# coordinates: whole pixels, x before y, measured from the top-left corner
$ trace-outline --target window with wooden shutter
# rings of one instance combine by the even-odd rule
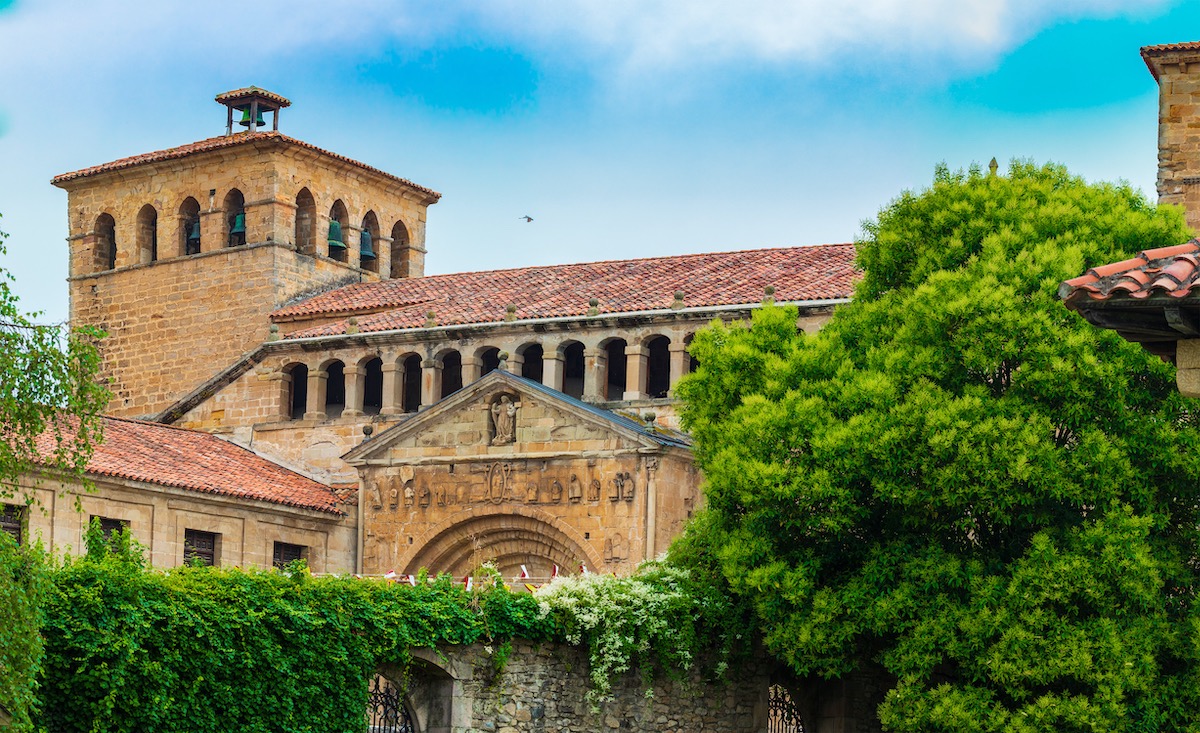
[[[0,506],[0,530],[11,535],[18,545],[22,544],[23,536],[23,523],[25,512],[25,507],[18,505],[12,505],[4,504]]]
[[[281,568],[291,562],[305,558],[306,554],[307,548],[303,546],[281,542],[274,542],[273,564],[275,568]]]
[[[198,561],[205,566],[214,566],[216,562],[217,534],[198,530],[186,529],[184,535],[184,563],[190,565]]]

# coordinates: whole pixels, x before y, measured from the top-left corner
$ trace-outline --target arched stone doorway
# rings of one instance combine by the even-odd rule
[[[565,572],[576,572],[580,563],[599,568],[603,559],[595,556],[587,542],[588,538],[549,513],[529,507],[513,507],[501,512],[478,508],[459,513],[431,529],[401,563],[408,573],[425,567],[432,573],[448,573],[456,577],[472,572],[485,562],[493,562],[503,577],[516,577],[524,564],[534,578],[549,578],[555,565]]]

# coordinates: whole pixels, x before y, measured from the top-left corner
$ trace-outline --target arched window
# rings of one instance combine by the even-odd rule
[[[659,335],[649,338],[644,343],[646,355],[646,382],[645,395],[650,398],[667,398],[670,387],[670,353],[669,349],[670,341],[667,337]]]
[[[381,413],[383,402],[383,381],[382,360],[378,357],[368,360],[363,367],[363,405],[362,410],[364,414],[375,415]]]
[[[232,247],[246,244],[247,238],[245,203],[243,194],[236,188],[230,191],[225,197],[222,209],[224,214],[224,218],[227,246]]]
[[[97,219],[94,229],[94,236],[95,242],[93,252],[93,261],[94,271],[113,270],[116,266],[117,247],[115,233],[115,221],[111,215],[103,213]]]
[[[402,220],[396,222],[392,230],[392,238],[390,256],[390,277],[395,278],[411,277],[410,266],[410,238],[408,229]]]
[[[575,341],[564,344],[560,349],[563,357],[563,393],[578,399],[582,398],[584,390],[584,380],[585,366],[584,347],[582,343]]]
[[[316,253],[316,206],[314,198],[309,189],[306,187],[301,189],[296,198],[295,241],[295,246],[298,251],[304,254],[312,255]]]
[[[451,350],[443,354],[440,358],[442,365],[440,398],[444,398],[462,388],[462,360],[459,352]]]
[[[690,349],[694,336],[694,334],[689,334],[684,339],[684,343],[688,351],[688,364],[687,373],[695,372],[699,365],[699,362],[697,358],[691,354]]]
[[[613,401],[623,399],[626,386],[626,341],[622,339],[611,339],[603,346],[606,353],[607,373],[604,394],[606,400]]]
[[[178,252],[188,255],[198,254],[201,250],[201,238],[200,207],[198,201],[194,197],[189,197],[184,200],[179,209],[179,221]]]
[[[500,350],[496,347],[484,347],[476,354],[481,366],[480,373],[480,377],[496,370],[499,366],[499,356]]]
[[[158,217],[156,209],[148,203],[140,209],[136,219],[136,243],[138,251],[138,261],[143,264],[153,262],[158,259],[157,233],[157,225]]]
[[[360,265],[363,269],[373,272],[378,272],[378,265],[379,227],[377,217],[373,211],[369,211],[364,218],[360,235]]]
[[[422,360],[419,355],[413,354],[403,358],[402,364],[404,376],[402,405],[405,412],[415,412],[421,407]]]
[[[326,381],[325,412],[327,418],[339,417],[345,408],[345,379],[343,362],[334,360],[324,367],[327,377]]]
[[[522,357],[521,372],[521,376],[540,383],[543,382],[543,347],[539,344],[534,343],[524,346],[518,350]]]
[[[334,203],[329,216],[329,227],[326,239],[326,253],[332,259],[343,262],[347,262],[346,232],[348,225],[348,214],[344,203],[339,199]]]
[[[287,403],[284,411],[290,419],[295,420],[303,418],[307,408],[308,367],[298,362],[285,367],[284,372],[287,377]]]

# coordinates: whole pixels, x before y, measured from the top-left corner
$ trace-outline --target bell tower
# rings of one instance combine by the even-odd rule
[[[1159,202],[1180,205],[1185,208],[1187,224],[1194,229],[1200,229],[1200,41],[1143,47],[1140,54],[1160,87],[1158,135],[1159,161],[1157,183]]]
[[[100,327],[109,334],[102,344],[104,371],[115,394],[108,411],[116,416],[153,417],[270,338],[268,314],[288,301],[348,284],[423,275],[427,208],[441,197],[436,191],[279,133],[279,112],[292,104],[285,97],[254,86],[216,95],[226,112],[224,134],[170,149],[145,153],[57,176],[52,183],[68,192],[71,321]]]

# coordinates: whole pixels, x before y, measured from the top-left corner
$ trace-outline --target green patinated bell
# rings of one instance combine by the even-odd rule
[[[245,218],[244,212],[239,212],[234,216],[232,225],[230,231],[230,235],[245,235],[246,231]]]
[[[239,122],[239,124],[246,127],[250,127],[252,119],[249,107],[242,109],[243,114],[242,118]],[[257,119],[253,121],[256,126],[265,126],[266,124],[262,110],[258,111]]]
[[[330,249],[339,249],[344,250],[346,247],[342,239],[342,234],[340,222],[336,220],[331,220],[330,223],[328,237],[328,245]]]
[[[362,260],[375,259],[376,255],[372,248],[372,238],[370,232],[366,230],[361,231],[360,246],[360,257]]]

